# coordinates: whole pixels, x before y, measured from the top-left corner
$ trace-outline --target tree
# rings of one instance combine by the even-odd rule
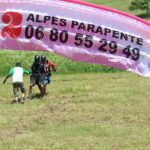
[[[134,10],[138,9],[146,11],[146,15],[147,13],[149,16],[150,12],[150,0],[132,0],[131,5],[129,8],[131,9],[129,10]]]

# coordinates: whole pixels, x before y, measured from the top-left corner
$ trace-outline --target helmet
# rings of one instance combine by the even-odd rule
[[[47,56],[43,55],[41,57],[41,62],[46,62],[46,57]]]
[[[40,57],[37,55],[36,54],[34,60],[35,58],[35,63],[39,63],[40,61]]]

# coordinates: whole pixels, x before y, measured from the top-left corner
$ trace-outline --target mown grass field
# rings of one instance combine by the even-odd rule
[[[1,50],[0,53],[1,58],[0,61],[0,150],[150,150],[150,103],[149,99],[150,95],[150,79],[138,76],[136,74],[97,65],[78,63],[66,59],[50,53],[44,53],[49,58],[55,63],[59,71],[52,74],[52,82],[47,89],[48,94],[42,100],[37,98],[36,96],[39,92],[37,87],[33,87],[33,95],[36,97],[31,101],[27,100],[24,105],[20,104],[10,104],[10,102],[13,98],[11,79],[8,79],[7,83],[3,86],[2,81],[9,70],[14,65],[16,61],[22,61],[22,65],[29,70],[35,54],[43,55],[42,52],[8,51]],[[123,0],[113,0],[109,1],[103,0],[85,0],[89,2],[103,5],[140,16],[144,12],[138,11],[129,12],[128,8],[131,0],[121,1]],[[29,85],[29,76],[25,76],[25,84],[28,91]]]
[[[0,108],[0,149],[3,150],[123,150],[121,149],[130,150],[149,150],[150,146],[150,126],[149,128],[150,120],[150,103],[149,99],[150,95],[149,88],[150,90],[150,79],[141,77],[132,73],[120,73],[84,73],[61,75],[53,74],[53,80],[52,84],[48,86],[48,95],[42,100],[36,98],[31,101],[26,101],[25,105],[19,104],[10,104],[9,100],[12,100],[12,90],[11,79],[5,85],[1,85]],[[25,81],[27,87],[29,84],[29,77],[25,76]],[[35,86],[33,95],[40,92]]]

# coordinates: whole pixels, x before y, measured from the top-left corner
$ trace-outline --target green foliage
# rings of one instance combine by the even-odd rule
[[[132,10],[138,9],[146,11],[147,14],[150,14],[150,0],[134,0],[131,2],[131,6],[129,7],[131,11]]]

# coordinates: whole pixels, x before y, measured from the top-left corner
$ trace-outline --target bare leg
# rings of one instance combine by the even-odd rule
[[[19,99],[18,94],[19,90],[18,85],[17,83],[13,83],[13,91],[15,99],[15,100],[17,103]]]
[[[43,93],[45,96],[46,92],[46,85],[44,85],[43,88]]]
[[[43,84],[39,84],[38,87],[40,89],[40,93],[43,98],[44,95],[44,85]]]
[[[22,93],[22,99],[25,100],[25,93]]]
[[[34,86],[30,85],[29,88],[29,99],[31,99],[32,95],[32,87]]]

